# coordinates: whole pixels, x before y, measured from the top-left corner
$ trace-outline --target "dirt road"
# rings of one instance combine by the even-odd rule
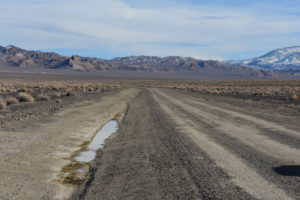
[[[119,90],[84,100],[76,101],[69,106],[61,109],[51,116],[40,121],[36,120],[33,124],[9,125],[15,129],[0,129],[0,200],[21,199],[147,199],[261,199],[277,200],[300,199],[300,113],[294,111],[291,107],[274,109],[273,104],[266,101],[258,102],[213,95],[207,95],[172,89],[132,89]],[[82,145],[87,143],[104,124],[117,115],[120,129],[106,143],[104,148],[98,151],[97,158],[91,163],[91,167],[82,184],[78,186],[76,180],[68,179],[70,173],[68,166],[72,166],[71,158],[82,149]]]
[[[73,195],[71,199],[271,199],[300,199],[300,119],[299,115],[291,115],[268,108],[268,103],[261,109],[254,104],[248,105],[226,98],[216,98],[196,94],[192,95],[177,90],[155,89],[144,89],[132,102],[121,124],[117,135],[107,143],[106,147],[100,152],[85,183],[81,185]]]

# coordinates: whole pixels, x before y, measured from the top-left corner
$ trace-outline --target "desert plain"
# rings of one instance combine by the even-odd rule
[[[1,102],[0,121],[0,200],[21,199],[271,199],[300,199],[300,80],[252,80],[242,81],[156,80],[71,77],[39,76],[29,75],[20,77],[15,75],[2,77],[0,81]],[[96,134],[105,124],[114,119],[118,124],[118,130],[106,140],[103,148],[97,150],[96,158],[90,162],[79,162],[73,159],[85,150]]]

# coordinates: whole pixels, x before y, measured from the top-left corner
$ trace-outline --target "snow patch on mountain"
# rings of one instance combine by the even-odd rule
[[[242,60],[238,61],[226,61],[225,63],[227,64],[251,67],[263,69],[276,70],[287,70],[291,69],[296,70],[300,70],[300,46],[296,46],[292,47],[288,47],[274,50],[262,56],[251,59]]]

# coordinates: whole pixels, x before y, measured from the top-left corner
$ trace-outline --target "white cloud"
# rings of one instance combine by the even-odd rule
[[[172,55],[191,56],[206,59],[221,59],[221,55],[228,54],[233,54],[243,51],[253,50],[257,44],[264,45],[264,41],[267,35],[281,35],[300,31],[300,20],[296,17],[267,17],[251,10],[227,9],[220,7],[196,6],[177,6],[157,8],[134,8],[120,0],[60,0],[28,1],[12,0],[0,2],[0,44],[13,44],[32,49],[37,48],[41,49],[62,48],[90,49],[105,48],[117,54],[143,54],[163,56]],[[175,46],[179,43],[193,43],[206,45],[199,47]],[[166,43],[174,43],[174,46],[164,45]]]

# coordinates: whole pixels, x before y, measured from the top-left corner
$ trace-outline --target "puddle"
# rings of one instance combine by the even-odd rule
[[[97,132],[90,143],[83,143],[83,146],[86,146],[85,150],[84,150],[79,153],[74,157],[71,157],[71,162],[63,167],[60,174],[58,176],[59,178],[54,182],[58,181],[60,183],[71,185],[80,185],[84,180],[86,176],[90,169],[90,162],[96,158],[97,150],[103,148],[106,139],[110,137],[113,134],[117,132],[118,128],[118,124],[116,120],[111,120],[105,124],[101,129],[101,130]]]
[[[116,120],[112,120],[108,122],[102,127],[102,128],[95,136],[91,142],[87,147],[85,151],[81,152],[79,155],[74,158],[75,161],[87,163],[91,162],[96,156],[96,151],[101,148],[103,147],[105,140],[118,130],[118,125]]]
[[[87,173],[87,170],[86,170],[82,168],[75,170],[80,173]]]

